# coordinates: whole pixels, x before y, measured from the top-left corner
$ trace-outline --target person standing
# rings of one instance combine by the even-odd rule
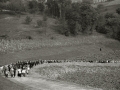
[[[26,68],[26,73],[29,74],[30,68],[30,66],[28,64]]]
[[[16,75],[16,69],[17,69],[16,65],[13,66],[14,72],[14,78]]]
[[[22,71],[22,69],[20,67],[18,70],[18,77],[21,77]]]
[[[26,71],[25,66],[22,70],[22,74],[25,78],[26,74]]]
[[[11,77],[14,77],[14,71],[13,67],[11,67],[10,72]]]
[[[4,69],[4,73],[5,77],[8,77],[9,73],[8,65],[5,65]]]

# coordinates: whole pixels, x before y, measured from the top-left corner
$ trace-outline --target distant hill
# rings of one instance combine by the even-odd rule
[[[120,4],[120,0],[114,0],[112,1],[107,3],[106,6],[108,6]]]
[[[95,7],[99,4],[103,4],[105,6],[112,6],[120,4],[120,0],[111,0],[113,1],[99,3],[93,4],[91,4]]]

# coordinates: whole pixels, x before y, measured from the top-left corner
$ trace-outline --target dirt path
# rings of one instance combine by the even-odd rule
[[[31,70],[31,74],[26,77],[17,78],[19,77],[14,78],[10,78],[8,79],[14,82],[19,84],[19,83],[23,84],[28,87],[32,89],[29,90],[103,90],[98,88],[93,88],[88,86],[84,87],[86,86],[82,86],[75,84],[66,82],[58,81],[51,80],[40,78],[38,74],[34,72],[36,68],[40,67],[39,66],[35,67],[35,68]]]

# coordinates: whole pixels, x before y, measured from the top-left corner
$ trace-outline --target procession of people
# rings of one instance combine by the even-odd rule
[[[81,61],[79,60],[73,60],[75,61],[71,60],[38,60],[34,61],[36,60],[32,61],[28,60],[30,61],[19,61],[16,63],[12,63],[7,65],[1,66],[0,67],[0,73],[6,77],[17,77],[15,76],[20,77],[24,77],[29,74],[30,69],[37,65],[45,63],[55,63],[70,62],[81,62]],[[110,62],[114,63],[113,62],[108,60],[106,61],[96,61],[98,63],[112,63]],[[90,63],[93,63],[95,61],[87,61]],[[88,62],[83,60],[82,59],[82,63],[83,62]]]
[[[22,77],[23,76],[24,77],[28,74],[29,74],[30,69],[34,67],[32,66],[35,66],[39,64],[42,64],[42,61],[19,61],[16,63],[12,63],[8,65],[1,66],[0,69],[0,73],[6,77],[17,77],[15,76]]]
[[[34,61],[18,61],[17,63],[13,63],[6,65],[0,67],[0,73],[6,77],[17,77],[15,76],[20,77],[24,77],[29,74],[30,69],[34,67],[32,66],[35,66],[39,64],[48,63],[59,63],[62,61],[58,60],[38,60]]]

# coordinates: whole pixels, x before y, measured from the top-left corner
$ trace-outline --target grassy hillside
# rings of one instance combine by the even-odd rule
[[[6,35],[7,37],[7,39],[28,39],[27,37],[29,36],[33,39],[39,38],[37,39],[41,38],[41,34],[43,35],[46,35],[41,33],[43,33],[45,32],[44,28],[39,28],[35,27],[37,26],[37,20],[42,20],[42,16],[41,15],[37,15],[33,16],[35,15],[30,15],[29,13],[28,17],[29,15],[32,19],[32,23],[29,25],[23,24],[25,23],[25,19],[27,15],[21,15],[20,19],[18,16],[10,15],[6,15],[5,13],[6,17],[3,15],[5,14],[1,15],[0,14],[1,19],[0,20],[0,33],[1,39],[3,35]],[[52,32],[49,27],[51,25],[56,21],[53,19],[51,21],[51,18],[49,18],[47,24],[48,22],[47,33],[48,31],[50,35]]]
[[[120,0],[114,0],[112,1],[111,1],[105,4],[106,6],[110,6],[120,4]]]
[[[120,1],[118,0],[111,0],[113,1],[99,3],[93,4],[91,4],[95,7],[97,7],[97,5],[102,4],[105,6],[111,6],[120,4]]]
[[[100,10],[100,14],[104,14],[103,15],[107,13],[116,13],[116,9],[120,7],[120,4],[116,4],[118,5],[105,6]]]

